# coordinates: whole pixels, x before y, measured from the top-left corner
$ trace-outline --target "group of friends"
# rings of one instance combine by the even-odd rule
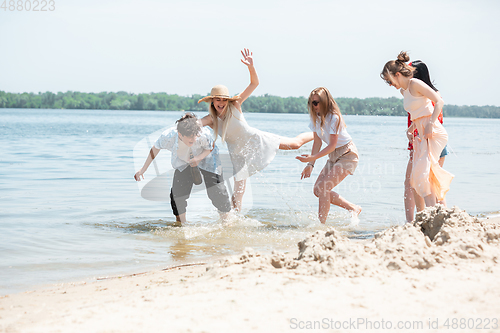
[[[318,219],[325,224],[332,204],[350,211],[353,217],[357,217],[362,211],[361,207],[349,201],[333,190],[339,184],[349,175],[353,174],[359,162],[359,154],[346,126],[338,105],[326,87],[315,88],[310,94],[307,105],[310,117],[309,129],[313,132],[305,132],[293,138],[285,137],[259,130],[248,125],[242,111],[242,105],[260,83],[254,65],[252,52],[244,48],[241,61],[249,69],[250,83],[242,93],[231,97],[226,86],[218,85],[213,87],[209,96],[200,99],[197,103],[206,102],[209,106],[209,114],[200,119],[191,113],[186,113],[177,121],[177,125],[164,131],[151,149],[143,166],[133,177],[138,181],[144,178],[144,174],[161,149],[172,151],[171,162],[175,170],[170,195],[172,210],[178,222],[185,223],[187,202],[196,179],[193,175],[193,168],[199,168],[205,184],[208,196],[223,217],[232,210],[241,211],[247,178],[266,167],[274,158],[278,150],[289,150],[298,149],[306,143],[313,141],[311,154],[303,154],[295,158],[306,164],[301,174],[301,179],[310,178],[317,159],[328,155],[328,160],[318,176],[313,188],[313,193],[319,199]],[[442,124],[442,114],[443,100],[431,82],[427,66],[421,60],[409,63],[409,56],[402,51],[396,59],[386,63],[381,73],[382,79],[400,91],[404,98],[404,107],[409,115],[408,137],[410,142],[410,153],[405,182],[405,206],[407,222],[413,221],[415,206],[418,211],[444,201],[453,176],[442,168],[448,136]],[[221,163],[216,142],[219,136],[226,143],[233,167],[234,190],[230,199],[223,179]],[[205,127],[213,129],[213,133]]]

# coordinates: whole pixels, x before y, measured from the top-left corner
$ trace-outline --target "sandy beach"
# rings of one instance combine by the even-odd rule
[[[113,277],[92,282],[67,283],[0,298],[0,331],[5,332],[277,332],[300,331],[350,332],[363,331],[427,332],[491,332],[500,331],[500,218],[478,220],[457,208],[437,206],[418,214],[413,224],[393,227],[366,241],[352,241],[334,229],[319,231],[300,242],[296,253],[259,254],[250,249],[239,255],[204,264],[167,268],[163,270]]]

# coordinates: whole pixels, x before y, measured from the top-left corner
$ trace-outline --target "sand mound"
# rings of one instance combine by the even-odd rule
[[[465,260],[469,262],[480,262],[486,264],[485,269],[500,262],[500,225],[487,220],[480,220],[455,207],[446,210],[441,204],[418,213],[414,222],[403,226],[396,226],[375,235],[373,239],[367,242],[353,242],[332,227],[326,231],[318,231],[297,244],[300,252],[296,258],[276,252],[271,255],[262,255],[250,249],[246,249],[242,255],[229,258],[206,269],[215,273],[220,269],[241,265],[242,269],[246,271],[284,269],[288,269],[300,274],[331,274],[339,276],[371,276],[383,272],[430,268],[434,266],[459,265]]]

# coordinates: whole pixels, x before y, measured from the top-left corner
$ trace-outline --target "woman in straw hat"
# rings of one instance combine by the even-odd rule
[[[303,133],[294,138],[287,138],[253,128],[248,125],[243,115],[241,105],[249,97],[259,84],[258,76],[253,63],[253,54],[247,49],[241,51],[243,57],[242,62],[248,67],[250,74],[250,83],[246,89],[238,95],[230,97],[227,87],[219,85],[213,87],[210,95],[201,99],[197,102],[209,102],[209,114],[201,119],[203,126],[209,126],[214,130],[215,136],[219,135],[224,143],[226,142],[234,170],[235,186],[232,201],[233,206],[237,211],[241,211],[242,199],[245,191],[246,179],[255,173],[265,168],[273,159],[278,149],[286,150],[297,149],[313,139],[313,132]]]

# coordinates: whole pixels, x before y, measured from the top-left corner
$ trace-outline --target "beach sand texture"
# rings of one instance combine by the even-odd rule
[[[208,264],[187,266],[94,281],[56,285],[35,291],[5,296],[0,299],[0,331],[5,332],[278,332],[301,331],[350,332],[362,331],[427,332],[500,332],[500,218],[480,220],[455,207],[447,209],[439,205],[420,212],[413,223],[390,228],[367,241],[352,241],[334,229],[316,232],[299,243],[299,253],[260,254],[248,248],[243,254]]]

